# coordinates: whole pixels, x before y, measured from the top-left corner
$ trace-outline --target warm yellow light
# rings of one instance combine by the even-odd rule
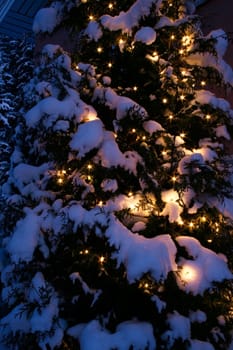
[[[146,136],[144,136],[146,135],[142,136],[142,140],[146,140]]]
[[[177,181],[177,177],[176,176],[172,176],[172,178],[171,178],[173,182],[176,182]]]
[[[185,136],[185,133],[181,133],[180,136],[182,138],[186,137]]]
[[[84,254],[89,254],[89,250],[87,249],[85,249],[84,252]]]
[[[103,201],[99,201],[98,205],[101,206],[103,206]]]
[[[128,196],[130,197],[134,194],[131,192],[132,191],[128,192]]]
[[[207,220],[205,216],[202,216],[201,220],[202,222],[206,222],[206,220]]]
[[[186,75],[186,71],[184,70],[182,70],[181,73],[184,77]]]
[[[174,118],[173,115],[169,115],[168,119],[169,117],[169,120],[172,120]]]
[[[90,182],[92,179],[93,178],[89,175],[88,174],[87,178]]]
[[[162,151],[162,155],[164,156],[167,155],[167,151]]]
[[[108,64],[109,69],[110,68],[112,67],[112,63],[110,61]]]
[[[188,264],[186,266],[185,264],[182,268],[180,276],[182,280],[186,283],[189,283],[198,279],[198,270],[197,270],[192,266]]]
[[[89,171],[90,170],[92,169],[92,165],[90,164],[89,163],[87,167]]]
[[[124,41],[121,37],[119,40],[119,45],[125,44],[124,43]]]
[[[207,241],[208,243],[212,243],[212,239],[208,239]]]
[[[191,41],[191,36],[186,35],[186,37],[185,35],[182,39],[182,44],[183,46],[187,46],[190,45]]]
[[[159,56],[157,52],[155,50],[152,55],[153,56],[153,60],[156,61],[160,60],[159,59]]]
[[[175,35],[171,35],[170,39],[173,40],[175,39]]]
[[[186,97],[182,94],[180,97],[181,100],[183,101],[185,98]]]
[[[190,228],[193,228],[194,227],[194,223],[192,222],[190,222],[189,225]]]
[[[145,283],[144,286],[145,289],[148,289],[149,285],[148,283]]]
[[[60,184],[62,184],[64,180],[62,178],[58,178],[57,182]]]
[[[66,174],[66,170],[62,170],[62,174]]]
[[[134,132],[135,134],[136,130],[134,127],[131,131],[132,131],[133,134]]]
[[[138,89],[137,85],[136,87],[135,85],[133,88],[134,91],[137,91]]]
[[[203,88],[206,84],[206,82],[205,81],[201,81],[201,86],[203,86]]]
[[[208,120],[212,119],[211,118],[211,117],[208,113],[206,116],[207,121]]]
[[[102,255],[99,259],[99,262],[102,263],[105,261],[105,257],[103,256]]]
[[[89,18],[90,21],[94,20],[94,16],[92,15],[90,15]]]
[[[100,53],[104,50],[103,49],[102,47],[98,47],[97,50],[98,53]]]
[[[165,105],[168,101],[167,98],[163,98],[162,101]]]
[[[183,55],[184,54],[184,50],[182,49],[180,49],[179,52],[180,55]]]
[[[109,3],[108,6],[109,9],[112,9],[113,8],[113,4],[111,3]]]

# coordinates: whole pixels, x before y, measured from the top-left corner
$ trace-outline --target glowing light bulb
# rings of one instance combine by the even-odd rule
[[[85,249],[84,252],[84,254],[87,254],[85,255],[89,254],[89,250],[87,249]]]
[[[58,178],[57,182],[59,183],[57,184],[62,184],[64,180],[62,178]]]
[[[180,97],[181,100],[183,101],[185,98],[186,97],[182,94]]]
[[[191,229],[194,227],[194,223],[192,222],[191,223],[190,221],[189,226]]]
[[[142,136],[142,140],[146,140],[146,136],[144,136],[146,135]]]
[[[181,133],[180,136],[182,138],[186,137],[185,136],[185,133]]]
[[[177,177],[176,176],[172,176],[172,178],[171,178],[173,182],[176,182],[177,181]]]
[[[129,192],[128,193],[128,197],[132,197],[133,193],[131,191]]]
[[[149,285],[148,283],[145,283],[144,286],[145,289],[148,289]]]
[[[171,120],[174,118],[173,115],[169,115],[168,117],[170,121]]]
[[[165,105],[168,101],[167,98],[163,98],[162,101]]]
[[[208,120],[212,119],[211,118],[211,117],[208,113],[206,116],[207,121]]]
[[[159,56],[157,52],[155,50],[152,55],[153,56],[153,60],[156,61],[160,60],[159,59]]]
[[[201,220],[202,222],[206,222],[207,220],[205,216],[202,216]]]
[[[90,21],[94,20],[94,16],[92,15],[90,15],[89,18]]]
[[[173,40],[175,39],[175,35],[171,35],[170,39]]]
[[[208,239],[207,241],[208,243],[212,243],[212,239]]]
[[[206,84],[206,82],[205,81],[201,81],[201,86],[203,86],[203,88]]]
[[[103,206],[103,201],[99,201],[98,205],[101,206]]]
[[[184,50],[182,49],[180,49],[179,52],[180,55],[183,55],[184,54]]]
[[[90,164],[89,163],[87,167],[89,171],[90,170],[92,169],[92,165]]]
[[[102,47],[98,47],[97,50],[98,53],[100,53],[104,50],[103,49]]]
[[[101,264],[105,261],[105,257],[103,256],[102,255],[99,259],[99,261]]]
[[[109,69],[110,68],[112,67],[112,63],[110,61],[108,64]]]
[[[110,3],[109,2],[108,7],[110,10],[113,9],[113,5],[114,4]]]
[[[131,131],[132,131],[133,134],[134,132],[135,134],[136,130],[134,127]]]
[[[162,151],[162,155],[165,156],[167,155],[167,151]]]
[[[137,85],[136,87],[135,85],[133,88],[134,91],[137,91],[138,89]]]

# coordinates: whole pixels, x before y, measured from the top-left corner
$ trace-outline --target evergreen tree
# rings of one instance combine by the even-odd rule
[[[225,86],[233,84],[233,72],[222,59],[226,46],[226,35],[220,29],[206,37],[202,35],[196,16],[187,14],[184,0],[144,0],[112,1],[83,0],[58,2],[43,11],[44,21],[51,10],[59,14],[59,22],[70,29],[78,42],[77,51],[72,58],[57,45],[46,45],[42,52],[40,65],[35,69],[33,79],[23,88],[27,109],[22,122],[17,126],[9,176],[3,187],[6,202],[3,244],[5,252],[2,270],[2,302],[7,306],[1,318],[1,340],[18,350],[77,349],[85,350],[136,349],[198,350],[227,349],[231,341],[232,321],[232,200],[231,157],[227,154],[224,144],[230,137],[233,113],[228,102],[210,92],[207,87],[220,82]],[[37,28],[46,29],[46,23],[37,15]]]

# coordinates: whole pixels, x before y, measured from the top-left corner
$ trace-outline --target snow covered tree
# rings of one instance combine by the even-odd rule
[[[1,299],[5,306],[1,319],[1,341],[19,350],[77,349],[86,350],[134,349],[199,350],[228,349],[231,339],[233,310],[232,305],[232,236],[233,202],[232,198],[231,157],[226,151],[225,140],[230,140],[233,113],[228,102],[208,90],[208,86],[218,84],[233,87],[233,70],[222,60],[228,42],[222,29],[203,37],[196,16],[187,12],[185,2],[180,0],[142,0],[112,1],[82,0],[51,3],[51,7],[39,11],[34,22],[35,31],[49,32],[62,23],[70,30],[78,45],[72,58],[58,45],[46,45],[42,52],[40,65],[35,69],[33,79],[24,87],[26,112],[22,123],[17,127],[9,177],[2,187],[6,200],[1,276],[2,286]]]

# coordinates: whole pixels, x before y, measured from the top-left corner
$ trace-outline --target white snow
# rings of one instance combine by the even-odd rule
[[[40,230],[40,218],[29,209],[27,209],[25,218],[18,221],[15,229],[12,236],[9,241],[7,248],[13,262],[17,263],[21,261],[25,261],[28,262],[32,260],[33,255],[34,251],[37,246],[39,240]]]
[[[33,24],[33,29],[34,33],[38,34],[40,32],[46,32],[51,33],[58,24],[59,24],[60,20],[58,11],[54,8],[51,7],[47,8],[43,8],[39,10],[35,16]]]
[[[73,135],[72,139],[70,142],[70,146],[72,150],[77,151],[78,151],[78,157],[81,158],[87,153],[93,149],[95,148],[99,148],[99,147],[103,141],[104,137],[104,133],[103,124],[100,119],[95,119],[97,120],[90,121],[79,125],[78,128],[77,132]]]
[[[165,130],[164,129],[161,125],[161,124],[153,120],[148,120],[143,123],[143,128],[151,135],[156,132],[161,131]]]
[[[174,313],[170,314],[168,314],[167,318],[167,322],[169,326],[169,330],[166,331],[162,336],[163,340],[166,340],[166,344],[168,348],[171,348],[174,344],[175,340],[181,338],[184,342],[186,339],[190,339],[191,334],[190,319],[181,315],[177,312],[175,311]]]
[[[143,43],[147,45],[151,45],[156,39],[156,33],[154,29],[150,27],[142,27],[135,33],[134,40],[134,41],[138,41]]]
[[[88,323],[75,326],[69,329],[67,333],[74,337],[79,339],[80,345],[81,350],[108,350],[112,348],[115,348],[119,350],[128,350],[131,346],[136,350],[141,350],[146,348],[149,350],[156,350],[156,344],[153,333],[153,328],[149,323],[136,321],[127,321],[119,324],[116,329],[115,333],[111,333],[100,325],[100,324],[97,320],[93,320]]]
[[[191,347],[190,345],[189,350],[215,350],[213,346],[208,342],[201,341],[196,339],[192,339],[191,342]]]
[[[102,37],[103,33],[99,25],[96,21],[90,21],[87,27],[84,32],[84,34],[88,35],[89,39],[92,40],[96,41],[96,42]]]
[[[199,294],[203,294],[204,291],[212,286],[212,282],[220,282],[226,279],[232,279],[233,275],[232,274],[227,266],[225,257],[212,251],[211,250],[201,246],[200,242],[196,239],[192,237],[184,236],[180,236],[176,238],[178,244],[186,248],[187,251],[191,258],[190,260],[188,259],[181,258],[178,263],[181,270],[177,275],[177,280],[179,287],[187,292],[191,292],[195,295]]]

